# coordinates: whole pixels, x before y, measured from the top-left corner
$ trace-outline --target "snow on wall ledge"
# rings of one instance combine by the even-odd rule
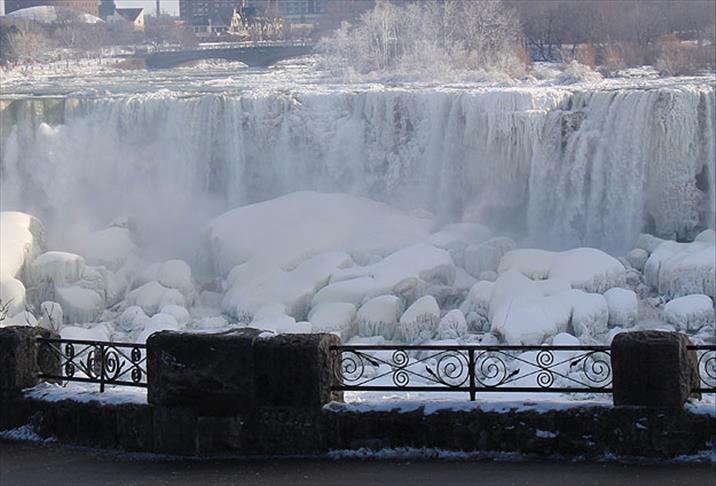
[[[642,230],[669,238],[693,236],[700,229],[714,226],[715,189],[714,88],[705,82],[680,85],[594,90],[565,87],[468,89],[464,90],[410,89],[295,91],[266,94],[184,96],[168,92],[110,98],[24,99],[0,103],[3,130],[0,146],[3,209],[20,209],[40,217],[50,228],[80,222],[100,228],[120,214],[138,214],[148,243],[178,247],[177,234],[196,234],[211,217],[234,207],[303,189],[360,194],[407,209],[426,208],[443,220],[476,222],[524,238],[523,244],[554,249],[591,245],[616,253],[627,250]]]

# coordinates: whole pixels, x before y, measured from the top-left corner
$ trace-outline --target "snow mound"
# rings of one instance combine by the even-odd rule
[[[571,322],[573,331],[575,336],[584,339],[605,333],[608,329],[608,323],[610,315],[607,299],[603,295],[583,292],[579,290],[573,290],[570,295],[573,303],[572,318]]]
[[[149,318],[141,307],[137,306],[130,306],[122,312],[122,313],[116,320],[117,327],[124,331],[129,332],[145,328],[145,327],[149,321]]]
[[[192,279],[191,269],[187,263],[182,260],[170,260],[163,263],[157,267],[157,276],[156,280],[165,287],[178,290],[184,297],[188,304],[192,304],[195,299],[195,291]]]
[[[62,328],[60,335],[62,339],[79,340],[110,341],[111,331],[106,323],[101,323],[88,328],[76,326],[67,326]]]
[[[677,330],[684,331],[689,331],[698,330],[705,326],[714,326],[715,314],[713,302],[711,298],[705,295],[689,295],[677,298],[667,303],[664,307],[664,315],[668,323],[672,324]]]
[[[426,295],[414,302],[404,313],[399,319],[398,333],[399,337],[404,341],[409,343],[425,341],[434,338],[440,321],[440,310],[435,298],[430,295]]]
[[[632,290],[621,288],[612,288],[603,293],[608,306],[609,316],[608,322],[609,326],[630,327],[636,323],[638,315],[638,301],[636,293]]]
[[[371,299],[364,303],[359,309],[356,316],[357,330],[359,335],[365,337],[378,336],[382,336],[388,339],[392,339],[396,332],[397,325],[402,311],[401,301],[398,297],[391,295],[382,295]]]
[[[345,251],[357,258],[370,254],[386,255],[399,249],[426,239],[430,234],[431,220],[418,218],[384,204],[365,198],[342,194],[329,194],[307,191],[292,193],[272,200],[240,207],[223,214],[209,223],[203,235],[205,256],[217,274],[227,274],[234,266],[256,259],[273,262],[283,270],[290,270],[309,257],[321,253],[338,250]]]
[[[536,249],[519,249],[508,252],[503,258],[499,266],[499,273],[515,270],[534,280],[555,279],[566,281],[573,287],[592,293],[602,293],[611,288],[625,285],[626,273],[624,265],[613,257],[600,250],[593,248],[578,248],[560,252],[554,252]]]
[[[669,298],[675,298],[692,294],[703,294],[716,299],[716,246],[705,237],[706,241],[695,241],[691,243],[680,243],[673,241],[666,241],[658,245],[651,254],[646,263],[644,272],[646,283],[657,290],[659,294]]]

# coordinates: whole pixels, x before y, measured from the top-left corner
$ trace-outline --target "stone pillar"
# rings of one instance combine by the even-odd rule
[[[333,400],[342,401],[342,392],[332,392],[333,372],[338,356],[330,351],[331,346],[340,344],[340,338],[332,334],[285,334],[265,339],[258,339],[255,343],[255,380],[257,405],[262,406],[297,407],[319,407]]]
[[[681,407],[691,394],[691,390],[698,385],[698,367],[695,352],[686,350],[690,340],[685,334],[659,331],[643,331],[618,334],[613,340],[611,348],[611,356],[613,376],[613,394],[614,406]]]
[[[11,326],[0,329],[0,396],[5,397],[17,396],[24,389],[34,386],[40,382],[38,376],[40,372],[56,375],[60,375],[60,361],[58,356],[46,347],[37,345],[37,337],[52,338],[60,337],[45,328],[26,326]]]
[[[155,405],[179,407],[186,407],[200,414],[216,416],[230,415],[251,410],[255,402],[254,379],[254,342],[261,331],[246,328],[222,333],[185,333],[166,331],[151,335],[147,343],[148,402]]]

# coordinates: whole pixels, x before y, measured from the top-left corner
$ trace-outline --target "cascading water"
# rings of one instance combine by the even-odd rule
[[[188,251],[199,228],[211,217],[227,209],[301,189],[361,194],[405,208],[426,208],[447,221],[478,221],[523,239],[526,243],[551,248],[591,245],[618,253],[627,249],[642,229],[667,237],[686,237],[705,227],[714,228],[715,186],[714,87],[699,83],[646,89],[631,88],[591,91],[566,88],[529,88],[456,90],[410,89],[320,92],[301,91],[278,94],[182,95],[164,92],[129,96],[2,100],[1,144],[2,209],[18,209],[36,214],[51,228],[75,227],[62,235],[80,235],[76,227],[98,228],[122,214],[136,215],[150,246],[171,248],[173,253]],[[176,243],[181,234],[185,247]]]

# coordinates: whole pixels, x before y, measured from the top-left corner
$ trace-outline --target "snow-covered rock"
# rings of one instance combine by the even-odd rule
[[[609,316],[608,322],[609,326],[629,327],[637,321],[638,313],[638,298],[634,291],[627,289],[614,287],[608,290],[603,294],[608,306]]]
[[[364,303],[358,310],[356,317],[357,329],[360,336],[368,337],[373,336],[382,336],[388,339],[392,339],[396,332],[397,325],[402,311],[401,301],[398,297],[391,295],[382,295],[371,299]]]
[[[55,289],[55,298],[62,308],[64,316],[65,322],[70,323],[84,323],[93,322],[105,308],[105,302],[103,297],[95,291],[91,289],[84,288],[78,285],[64,287],[59,287]]]
[[[313,332],[334,332],[340,334],[342,339],[349,338],[351,333],[350,329],[357,312],[355,305],[348,303],[327,303],[312,309],[308,317]]]
[[[136,342],[144,343],[152,333],[168,330],[174,331],[179,329],[179,326],[176,320],[172,315],[160,313],[158,313],[149,318],[143,330],[139,334],[136,339]]]
[[[486,317],[489,315],[489,308],[494,286],[494,282],[482,280],[476,283],[470,290],[465,300],[459,309],[466,315],[472,312],[475,312],[480,315]]]
[[[305,191],[292,193],[272,200],[236,208],[218,217],[209,223],[203,237],[206,257],[216,273],[226,275],[235,266],[254,259],[271,261],[284,270],[290,270],[312,255],[332,251],[341,250],[356,256],[373,254],[384,255],[426,239],[429,235],[432,223],[430,219],[418,218],[384,204],[360,197],[343,194],[329,194]]]
[[[187,263],[182,260],[169,260],[159,265],[157,269],[157,276],[156,280],[165,287],[178,290],[184,297],[187,304],[192,305],[195,299],[195,291],[192,279],[191,269]]]
[[[536,249],[521,249],[510,251],[503,257],[499,267],[499,273],[515,270],[532,279],[556,279],[568,282],[572,287],[593,293],[602,293],[612,287],[625,285],[625,266],[615,258],[595,248],[577,248],[561,252],[553,252]]]
[[[133,290],[127,294],[125,301],[129,306],[138,306],[142,308],[147,315],[151,316],[157,313],[163,306],[172,304],[186,307],[186,302],[184,297],[178,290],[165,287],[158,282],[153,281]]]
[[[8,315],[0,324],[3,326],[37,326],[38,322],[35,316],[31,312],[24,310],[12,316]]]
[[[484,279],[480,276],[484,272],[496,272],[504,255],[516,248],[515,242],[509,238],[503,237],[492,238],[479,244],[469,246],[465,251],[464,258],[464,267],[468,273],[477,278]]]
[[[442,340],[451,339],[458,339],[467,335],[468,331],[468,327],[466,319],[463,313],[458,309],[453,309],[443,316],[438,326],[437,333],[438,339]]]
[[[712,229],[707,229],[698,234],[695,238],[694,241],[713,244],[711,245],[716,245],[716,232]]]
[[[401,340],[409,343],[420,342],[434,338],[440,321],[440,310],[436,300],[433,296],[426,295],[414,302],[403,314],[400,318],[398,328],[398,334]]]
[[[58,286],[73,283],[81,279],[85,270],[85,262],[83,257],[69,253],[57,251],[48,251],[36,257],[29,265],[27,271],[27,280],[30,285],[39,285],[45,282],[51,282]]]
[[[581,344],[580,340],[576,337],[568,333],[560,333],[556,334],[552,340],[552,345],[557,346],[578,346]]]
[[[602,334],[608,330],[609,309],[607,301],[603,295],[588,293],[576,289],[571,292],[570,297],[573,306],[571,323],[574,334],[578,337],[593,337]]]
[[[636,248],[643,249],[650,255],[660,244],[662,244],[665,240],[649,234],[639,234],[636,244]]]
[[[316,292],[326,285],[332,273],[353,264],[352,259],[345,252],[334,251],[316,255],[304,261],[291,271],[286,271],[278,267],[275,262],[256,259],[235,267],[227,278],[228,288],[222,299],[221,305],[224,312],[244,321],[251,320],[258,309],[267,304],[278,303],[285,305],[287,314],[302,319],[306,317],[310,308],[322,303],[335,302],[349,302],[359,306],[364,294],[345,299],[330,292],[323,300],[317,296]]]
[[[130,306],[124,310],[116,320],[116,326],[122,330],[129,332],[145,328],[149,320],[149,318],[141,307],[137,306]]]
[[[312,307],[316,307],[322,304],[334,302],[349,302],[356,306],[360,306],[364,302],[370,299],[374,296],[389,293],[394,289],[390,285],[382,283],[371,277],[361,277],[333,283],[323,288],[316,293],[312,300]]]
[[[668,323],[672,324],[677,330],[684,331],[691,331],[698,330],[705,326],[713,326],[715,318],[714,304],[711,298],[705,295],[689,295],[674,299],[664,305],[664,315]]]
[[[655,248],[646,263],[644,273],[646,283],[657,290],[659,294],[670,298],[674,298],[692,294],[704,294],[716,299],[716,245],[708,241],[695,241],[691,243],[680,243],[673,241],[665,241]]]
[[[641,248],[635,248],[627,253],[626,258],[627,262],[635,269],[639,271],[643,271],[647,261],[649,257],[649,252]]]
[[[190,313],[185,307],[177,305],[172,304],[168,304],[161,307],[160,312],[162,314],[167,314],[173,316],[176,320],[180,328],[185,326],[189,323],[190,317]]]
[[[62,328],[60,335],[62,339],[80,340],[109,341],[111,336],[111,328],[105,323],[100,323],[88,328],[76,326],[67,326]]]
[[[0,302],[7,307],[8,315],[15,315],[25,309],[25,287],[22,282],[25,265],[42,252],[44,245],[44,229],[42,224],[39,220],[28,214],[14,211],[0,211]]]

